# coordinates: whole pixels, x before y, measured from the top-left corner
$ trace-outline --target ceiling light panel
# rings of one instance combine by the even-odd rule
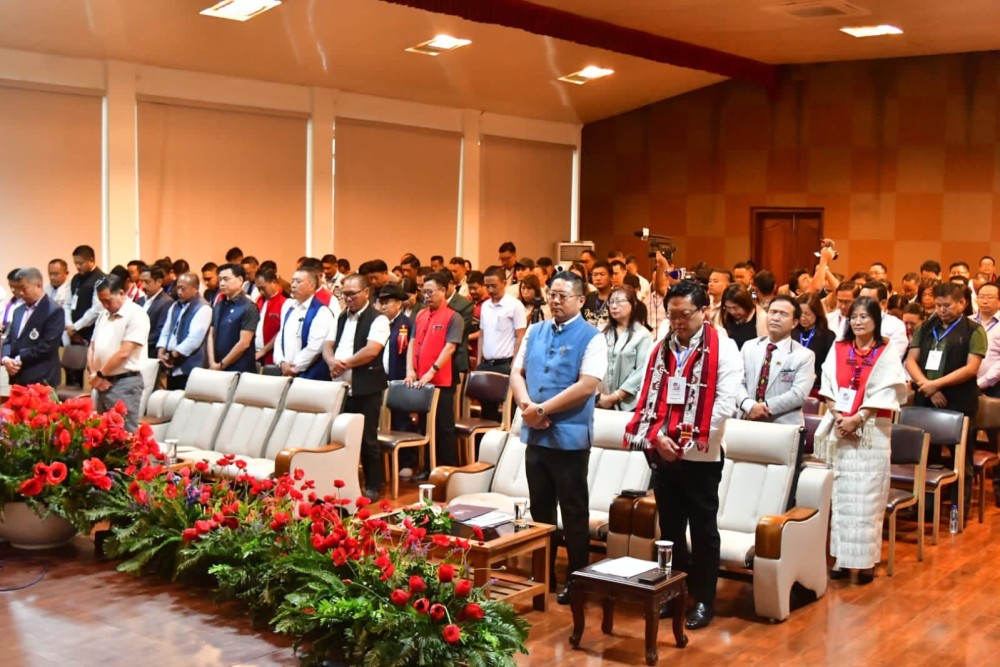
[[[471,40],[458,38],[444,34],[439,34],[432,39],[404,50],[408,52],[426,55],[436,56],[471,44]]]
[[[260,14],[281,4],[281,0],[223,0],[199,13],[203,15],[244,22]]]
[[[614,73],[614,69],[603,68],[591,65],[581,70],[559,78],[559,80],[577,85],[582,85],[591,81],[608,76]]]
[[[902,34],[903,32],[900,28],[891,25],[883,24],[881,25],[869,26],[847,27],[840,28],[841,31],[854,37],[859,38]]]

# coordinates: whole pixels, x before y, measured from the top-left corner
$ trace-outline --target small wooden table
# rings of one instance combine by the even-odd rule
[[[652,585],[638,582],[639,575],[627,578],[596,572],[593,564],[571,574],[570,580],[571,604],[574,627],[569,640],[572,646],[578,647],[584,630],[585,620],[585,604],[589,596],[601,599],[603,603],[603,620],[601,628],[605,634],[611,634],[613,628],[614,606],[616,601],[643,606],[646,623],[645,636],[646,665],[655,665],[658,660],[657,638],[660,619],[659,614],[661,607],[670,600],[674,599],[672,626],[677,648],[684,648],[689,641],[684,631],[684,618],[687,602],[686,573],[674,570],[664,580]]]
[[[487,537],[481,543],[471,536],[471,529],[460,537],[469,539],[471,546],[466,555],[466,562],[473,572],[473,583],[475,587],[489,586],[490,599],[513,603],[531,598],[534,609],[544,611],[548,610],[549,566],[551,536],[556,530],[554,525],[529,522],[523,527],[515,527],[512,522],[483,530]],[[524,554],[530,554],[532,559],[531,573],[529,577],[520,576],[507,571],[494,571],[492,566]],[[432,547],[428,553],[432,555],[436,552],[445,553],[451,548]],[[390,531],[396,532],[404,530],[400,525],[390,523]]]

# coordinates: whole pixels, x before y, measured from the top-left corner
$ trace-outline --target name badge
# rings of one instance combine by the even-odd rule
[[[29,334],[29,339],[33,341],[38,340],[40,336],[39,331],[36,329],[32,329]]]
[[[925,370],[934,371],[940,370],[943,352],[940,350],[931,350],[928,355],[925,365]]]
[[[686,400],[686,379],[681,376],[670,376],[668,380],[667,395],[667,403],[673,405],[683,405]]]
[[[846,388],[839,388],[834,408],[835,411],[840,412],[850,412],[853,408],[857,390]]]
[[[78,295],[74,294],[71,299],[71,309],[75,310],[77,307],[78,299]]]

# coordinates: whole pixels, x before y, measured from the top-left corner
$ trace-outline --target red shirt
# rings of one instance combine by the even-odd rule
[[[261,313],[263,343],[265,346],[272,341],[280,330],[281,322],[280,315],[282,306],[286,299],[283,293],[279,292],[274,296],[269,299],[265,299],[262,294],[257,300],[257,306]],[[264,365],[269,365],[273,364],[273,352],[268,352],[263,360]]]

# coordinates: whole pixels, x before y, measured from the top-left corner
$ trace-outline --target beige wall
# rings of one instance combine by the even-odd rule
[[[1000,182],[998,128],[1000,53],[969,54],[806,66],[786,69],[778,95],[770,100],[762,89],[730,81],[584,127],[582,158],[581,237],[597,241],[600,253],[613,246],[637,253],[644,250],[631,233],[644,226],[677,237],[681,265],[701,260],[729,266],[750,256],[750,208],[754,206],[824,207],[826,235],[835,239],[841,255],[834,269],[848,274],[878,260],[888,263],[894,282],[930,257],[946,264],[961,259],[975,265],[982,254],[1000,254]]]

